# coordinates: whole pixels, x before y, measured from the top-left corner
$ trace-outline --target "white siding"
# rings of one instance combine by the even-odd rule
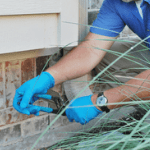
[[[61,0],[1,0],[0,3],[0,15],[14,15],[31,14],[35,14],[52,13],[57,13],[61,12]]]
[[[49,47],[53,47],[57,46],[57,14],[50,14],[48,15],[34,15],[14,16],[5,16],[0,17],[0,44],[0,52],[6,53],[13,52],[29,50],[45,48]]]
[[[25,0],[27,1],[21,0],[1,0],[0,5],[0,54],[16,52],[27,51],[31,50],[49,48],[58,47],[62,47],[70,43],[73,43],[68,46],[76,46],[78,39],[78,25],[70,24],[73,23],[79,23],[79,0]],[[69,21],[70,23],[64,23]]]

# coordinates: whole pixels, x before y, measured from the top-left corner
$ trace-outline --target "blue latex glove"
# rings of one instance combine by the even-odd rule
[[[91,100],[91,96],[93,95],[91,95],[87,96],[81,97],[71,101],[69,106],[67,107],[70,107],[66,109],[66,114],[70,122],[73,122],[74,119],[75,121],[81,123],[83,125],[87,123],[91,120],[98,116],[98,115],[103,112],[99,110],[94,106],[93,105],[93,104]],[[86,107],[83,107],[84,106]]]
[[[42,72],[41,75],[34,78],[26,82],[20,87],[16,90],[15,96],[13,102],[13,107],[18,111],[21,113],[25,114],[30,115],[30,114],[39,115],[39,111],[50,112],[54,111],[53,110],[53,109],[45,107],[36,106],[32,105],[38,98],[39,97],[35,97],[34,94],[43,94],[47,93],[48,89],[54,87],[55,83],[55,81],[51,74],[47,72]],[[23,95],[18,93],[24,93]]]
[[[39,116],[39,112],[41,111],[49,113],[53,111],[53,109],[51,108],[38,106],[32,105],[28,105],[28,107],[26,108],[21,108],[20,105],[16,104],[14,104],[15,106],[15,108],[18,112],[29,115],[32,114],[37,115],[35,116]]]

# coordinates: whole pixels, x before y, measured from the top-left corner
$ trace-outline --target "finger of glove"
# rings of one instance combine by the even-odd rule
[[[20,106],[16,105],[15,108],[17,111],[23,114],[30,115],[30,113],[27,108],[23,108],[25,109],[20,108]]]
[[[39,116],[39,112],[38,112],[34,115]]]
[[[27,90],[26,92],[25,90],[24,96],[23,94],[22,100],[20,104],[21,109],[22,108],[26,108],[29,104],[29,103],[32,98],[34,94],[32,91],[33,90]]]
[[[30,99],[30,104],[32,104],[37,100],[40,98],[51,100],[52,98],[52,96],[47,94],[35,94],[31,100]],[[43,93],[46,93],[46,91],[43,91]]]
[[[28,109],[22,109],[18,103],[19,102],[21,101],[22,97],[22,96],[17,93],[17,90],[13,101],[13,106],[18,112],[28,115],[30,115],[30,111],[29,113]]]
[[[50,113],[54,110],[52,108],[44,107],[39,106],[40,110],[41,111],[49,113]]]
[[[74,118],[74,119],[78,124],[80,122],[78,118]]]
[[[34,114],[35,115],[39,114],[40,109],[39,106],[31,105],[29,106],[28,106],[27,110],[31,113],[29,114]]]
[[[51,108],[44,107],[32,105],[29,105],[28,109],[30,112],[30,114],[33,114],[39,116],[39,111],[41,111],[49,113],[53,111],[53,109]]]
[[[83,114],[76,111],[73,111],[72,114],[74,116],[74,120],[78,123],[82,124],[83,125],[87,123],[86,119],[84,118]]]
[[[34,96],[30,99],[29,104],[32,104],[40,98]]]
[[[82,119],[80,122],[80,124],[84,125],[88,123],[88,121]]]
[[[46,100],[51,100],[52,98],[52,96],[47,94],[36,94],[35,96],[39,98],[48,99]],[[45,93],[47,93],[47,91],[42,92]]]
[[[74,119],[72,118],[70,114],[71,114],[70,110],[68,109],[66,109],[66,115],[69,121],[72,122],[73,122]]]
[[[87,123],[85,122],[80,122],[81,125],[85,125]]]

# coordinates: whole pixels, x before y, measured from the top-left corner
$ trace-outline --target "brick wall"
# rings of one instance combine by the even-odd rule
[[[29,144],[28,143],[27,137],[32,137],[35,142],[34,136],[42,132],[54,118],[54,114],[40,113],[40,117],[36,117],[33,115],[28,116],[20,113],[15,110],[12,105],[13,101],[13,98],[15,94],[15,90],[23,83],[39,74],[43,68],[46,62],[49,58],[51,56],[43,56],[45,57],[32,58],[2,62],[0,62],[0,149],[2,149],[9,150],[9,149],[13,150],[13,146],[15,150],[22,150],[28,148],[29,146],[30,148],[33,143]],[[53,129],[56,127],[65,125],[70,123],[66,117],[60,117],[60,119],[53,125]],[[61,85],[57,85],[57,86],[52,89],[56,91],[58,92],[62,95]],[[44,106],[48,107],[48,103],[43,101],[44,100],[40,100],[37,104],[41,106]],[[18,148],[19,147],[16,143],[20,144],[18,143],[23,142],[27,143],[26,147]],[[46,68],[49,67],[49,63],[46,67]],[[53,60],[53,64],[55,63]],[[15,147],[14,144],[16,145]]]

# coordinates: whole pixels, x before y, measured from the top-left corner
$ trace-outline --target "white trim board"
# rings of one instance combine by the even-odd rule
[[[1,0],[0,3],[0,15],[18,15],[31,14],[35,14],[52,13],[60,13],[61,11],[61,0]]]
[[[59,47],[63,47],[71,43],[73,43],[68,46],[76,46],[78,43],[78,38],[79,8],[79,0],[56,0],[58,1],[52,0],[25,0],[27,1],[21,0],[1,0],[0,7],[0,44],[1,42],[0,49],[0,54],[16,52],[26,51],[38,49],[49,48]],[[77,23],[77,25],[69,23],[64,22],[70,22]],[[53,9],[55,11],[50,11]]]

